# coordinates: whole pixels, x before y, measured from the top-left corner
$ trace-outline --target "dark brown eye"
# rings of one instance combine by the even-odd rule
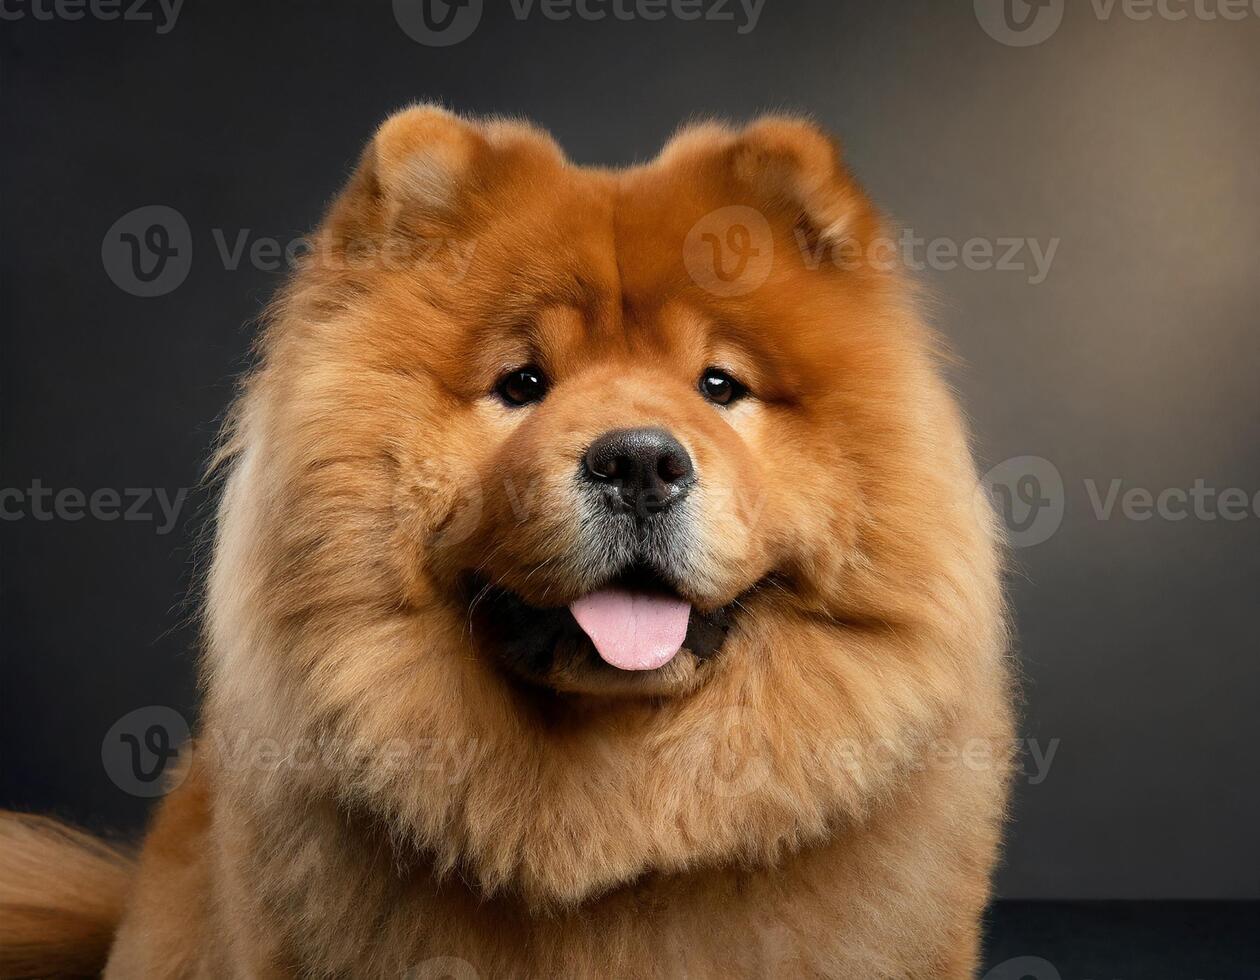
[[[744,397],[749,393],[747,387],[723,370],[716,368],[709,368],[701,376],[699,384],[699,390],[706,399],[715,404],[722,405],[728,405]]]
[[[496,387],[496,392],[508,405],[519,406],[539,401],[546,395],[549,386],[546,377],[540,369],[531,365],[510,371],[502,377]]]

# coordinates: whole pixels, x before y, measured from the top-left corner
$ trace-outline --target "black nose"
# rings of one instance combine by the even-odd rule
[[[604,434],[591,444],[585,455],[583,474],[585,479],[605,488],[608,501],[618,507],[632,510],[642,518],[664,510],[685,496],[695,482],[694,469],[690,456],[680,442],[663,429],[655,428],[616,429]]]

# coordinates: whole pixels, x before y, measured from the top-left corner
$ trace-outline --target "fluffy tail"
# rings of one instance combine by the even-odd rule
[[[93,836],[45,817],[0,812],[0,979],[97,976],[104,967],[116,927],[120,919],[134,867],[132,858]]]

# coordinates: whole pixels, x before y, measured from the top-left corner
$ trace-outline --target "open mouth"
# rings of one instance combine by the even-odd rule
[[[535,607],[502,587],[484,585],[475,592],[470,607],[470,617],[513,671],[533,680],[544,680],[556,671],[571,672],[577,668],[628,675],[664,670],[682,653],[703,662],[718,654],[730,625],[730,605],[707,613],[695,609],[654,569],[646,565],[633,567],[565,607]]]

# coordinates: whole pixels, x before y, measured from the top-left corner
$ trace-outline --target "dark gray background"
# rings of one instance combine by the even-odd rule
[[[1144,488],[1260,488],[1259,422],[1260,14],[1241,20],[1099,18],[1090,4],[1073,0],[1057,33],[1036,47],[1006,47],[982,30],[969,0],[888,3],[768,0],[756,28],[741,35],[738,22],[518,20],[497,0],[470,39],[448,48],[423,47],[403,33],[388,3],[188,3],[168,34],[143,21],[0,20],[0,109],[3,113],[3,488],[191,487],[250,342],[252,320],[283,274],[221,261],[213,232],[292,239],[313,225],[377,120],[415,98],[441,99],[463,111],[525,114],[553,131],[578,162],[619,163],[650,157],[680,120],[699,114],[747,116],[763,109],[804,109],[842,136],[851,163],[879,203],[920,238],[1060,240],[1045,282],[1013,270],[926,270],[937,322],[963,360],[954,380],[973,419],[984,467],[1027,454],[1047,459],[1063,478],[1063,524],[1046,542],[1018,550],[1011,582],[1027,696],[1023,734],[1058,750],[1044,782],[1021,782],[1000,890],[1005,897],[1144,898],[1259,898],[1255,598],[1260,575],[1260,519],[1250,505],[1243,520],[1097,518],[1084,481]],[[186,600],[197,512],[190,501],[173,533],[157,534],[156,522],[22,518],[1,524],[3,667],[1,805],[56,811],[98,827],[134,828],[149,804],[120,790],[101,766],[102,737],[121,716],[142,705],[170,705],[193,719],[195,637]],[[189,278],[169,295],[140,299],[116,287],[102,267],[101,240],[120,215],[151,203],[172,206],[187,219],[194,244]]]

